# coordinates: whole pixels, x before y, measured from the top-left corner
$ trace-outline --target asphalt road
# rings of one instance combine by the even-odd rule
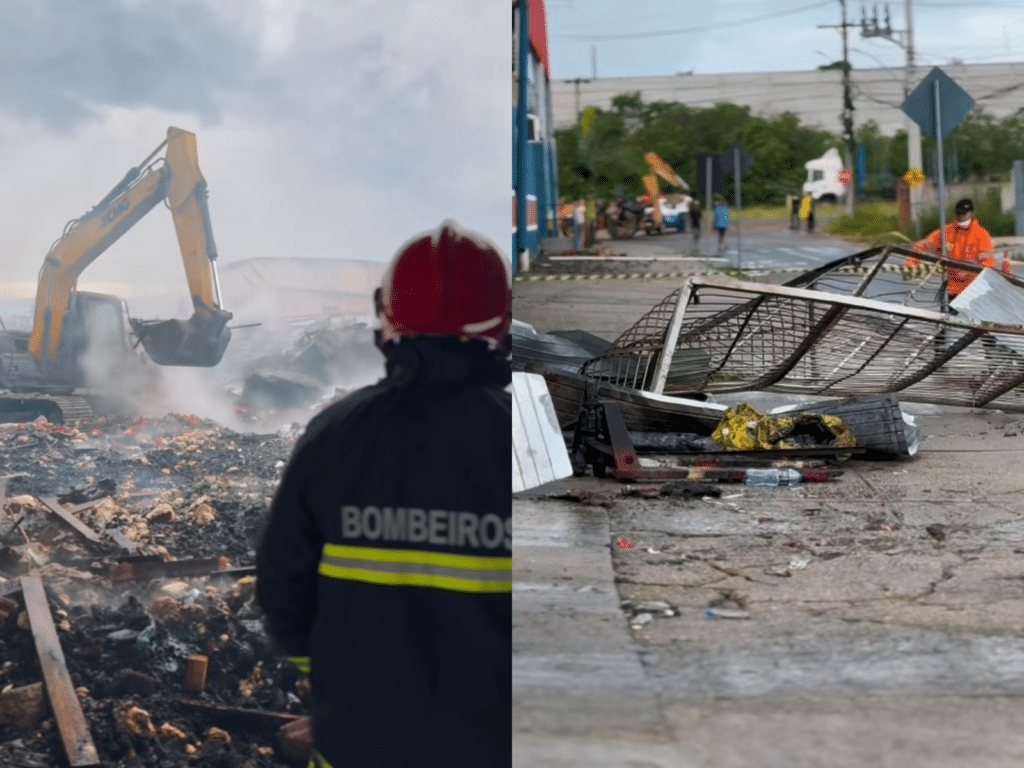
[[[514,496],[514,690],[515,766],[537,767],[725,768],[891,766],[907,767],[1010,766],[1024,764],[1024,731],[1018,726],[1024,694],[1024,486],[1018,468],[1024,457],[1024,419],[1018,414],[906,404],[926,435],[919,457],[899,461],[847,463],[837,481],[786,488],[724,487],[721,499],[633,498],[611,479],[571,478]],[[643,277],[618,280],[516,282],[514,315],[542,331],[579,328],[613,338],[676,286],[673,279]],[[804,233],[764,233],[774,248],[757,259],[783,258]],[[718,604],[745,618],[708,618],[707,609]],[[583,503],[553,498],[570,489],[590,492]],[[681,272],[707,269],[705,262],[679,262]]]
[[[711,268],[735,268],[772,271],[807,270],[862,249],[842,239],[823,234],[823,227],[827,226],[828,217],[822,217],[814,232],[789,229],[788,220],[734,222],[726,234],[724,251],[718,252],[718,230],[709,229],[706,221],[699,240],[695,242],[691,231],[681,233],[671,230],[647,237],[642,231],[629,240],[611,240],[604,231],[599,232],[597,244],[605,254],[601,257],[574,258],[572,253],[560,254],[542,267],[541,272],[561,272],[592,268],[596,260],[608,263],[606,268],[635,273],[672,271],[680,264],[701,263]],[[566,250],[571,245],[565,241]]]

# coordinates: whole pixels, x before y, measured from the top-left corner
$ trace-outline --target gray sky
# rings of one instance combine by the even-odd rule
[[[810,70],[842,59],[841,31],[819,26],[841,24],[840,0],[719,0],[707,3],[688,0],[584,0],[546,0],[552,76],[557,79],[591,78],[595,56],[598,77],[660,75],[691,71],[702,74]],[[912,0],[911,9],[915,62],[926,71],[956,59],[968,63],[1024,61],[1024,2],[1017,0]],[[881,36],[861,36],[862,6],[870,23],[876,6],[879,25],[884,27],[885,3],[846,1],[846,21],[858,25],[848,31],[849,58],[855,68],[905,66],[905,37],[898,33],[906,30],[906,0],[890,1],[890,25],[899,44]]]
[[[68,220],[79,217],[164,139],[169,124],[197,133],[200,165],[209,186],[212,223],[222,263],[260,256],[305,256],[387,260],[405,239],[450,217],[485,234],[509,253],[511,144],[508,4],[473,0],[107,0],[73,3],[50,0],[5,0],[0,27],[0,197],[0,227],[4,244],[4,283],[34,282],[44,256]],[[185,285],[170,214],[159,206],[85,271],[81,284]]]

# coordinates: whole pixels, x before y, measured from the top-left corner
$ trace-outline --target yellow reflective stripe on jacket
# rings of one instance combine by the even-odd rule
[[[490,593],[511,592],[512,557],[473,556],[418,550],[384,549],[325,544],[318,572],[324,577],[395,586],[410,586],[431,587],[461,592]]]

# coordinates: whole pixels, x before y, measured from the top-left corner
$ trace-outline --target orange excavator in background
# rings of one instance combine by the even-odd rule
[[[670,226],[680,228],[676,220],[681,215],[685,215],[685,211],[678,211],[673,208],[671,215],[674,221],[666,222],[660,198],[661,196],[658,179],[659,176],[669,184],[685,192],[689,192],[689,186],[674,170],[670,165],[663,160],[655,152],[647,152],[644,156],[645,161],[653,172],[641,178],[651,200],[650,204],[652,208],[650,214],[651,220],[646,227],[649,235],[655,232],[661,232],[666,223]]]
[[[195,134],[170,126],[165,141],[129,172],[99,203],[81,217],[69,222],[46,256],[39,274],[31,331],[0,330],[0,421],[27,421],[42,415],[52,422],[65,423],[90,417],[98,402],[108,406],[123,391],[122,384],[149,362],[164,366],[213,367],[221,361],[232,334],[226,325],[233,315],[222,308],[216,265],[217,256],[207,202],[207,185],[199,167]],[[171,210],[194,310],[188,320],[140,320],[130,317],[124,299],[114,296],[77,290],[77,279],[86,268],[161,201]]]

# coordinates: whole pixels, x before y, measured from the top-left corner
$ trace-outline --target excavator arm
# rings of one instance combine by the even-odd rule
[[[659,200],[660,191],[658,181],[658,175],[670,184],[685,191],[689,190],[688,184],[676,173],[672,167],[652,151],[645,153],[644,158],[653,173],[644,176],[642,180],[648,193],[652,197],[653,217],[656,225],[660,227],[663,221]]]
[[[169,126],[166,140],[138,166],[133,168],[92,210],[66,226],[63,236],[52,245],[39,274],[33,325],[28,345],[29,354],[45,369],[58,360],[70,304],[80,273],[158,204],[165,200],[170,208],[193,304],[193,314],[188,320],[132,321],[132,325],[149,357],[159,365],[210,367],[219,363],[231,337],[226,325],[233,315],[222,309],[216,266],[217,257],[207,203],[207,185],[199,168],[195,134]],[[165,157],[155,156],[166,146]]]
[[[661,177],[668,183],[685,191],[689,191],[689,186],[674,170],[670,165],[663,160],[655,152],[647,152],[644,157],[647,163],[654,173]]]

